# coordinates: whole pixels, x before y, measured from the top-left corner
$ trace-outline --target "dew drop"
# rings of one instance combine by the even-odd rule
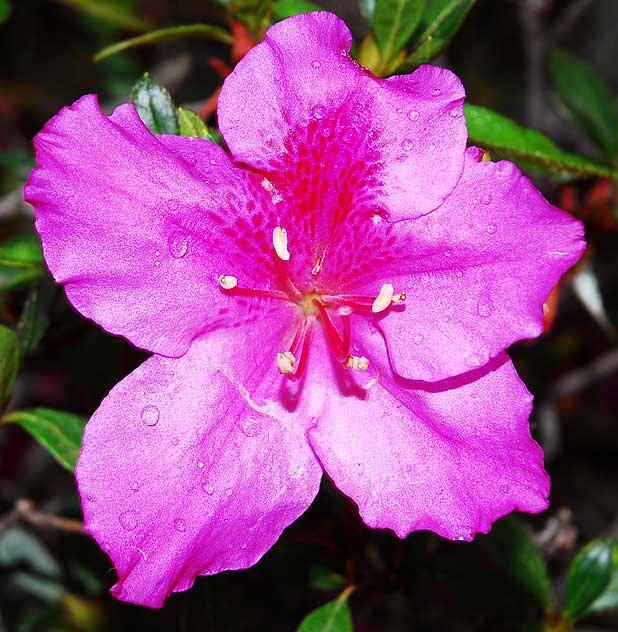
[[[229,487],[225,489],[225,492],[224,492],[227,497],[229,497],[232,495],[233,489],[232,487]]]
[[[262,421],[254,417],[248,417],[241,422],[241,430],[244,435],[249,437],[253,437],[259,435],[262,431]]]
[[[128,531],[132,531],[136,528],[138,523],[136,518],[134,514],[130,511],[126,511],[121,513],[119,517],[119,522],[122,528]]]
[[[321,131],[322,136],[326,138],[330,137],[332,133],[332,130],[328,127],[323,127]]]
[[[408,117],[411,121],[415,121],[418,120],[419,116],[419,112],[414,110],[412,110],[408,113]]]
[[[176,258],[180,258],[184,257],[187,252],[188,248],[188,244],[189,240],[187,234],[175,234],[170,237],[168,244],[168,248],[170,253],[172,257]]]
[[[489,234],[494,234],[497,230],[497,226],[494,224],[489,224],[486,228],[486,232]]]
[[[197,464],[197,466],[199,469],[203,469],[205,466],[204,462],[203,461],[199,461]]]
[[[312,63],[312,67],[315,69],[319,69],[321,65],[321,63],[319,61],[315,60]]]
[[[160,414],[158,408],[152,405],[147,405],[142,409],[141,416],[142,421],[145,425],[150,426],[154,426],[158,423]]]
[[[446,249],[448,250],[445,250],[443,254],[444,254],[445,257],[451,257],[452,255],[452,251],[450,249]]]
[[[501,493],[506,494],[509,492],[509,487],[505,485],[502,485],[500,489]]]
[[[316,105],[312,110],[312,114],[314,118],[319,120],[323,118],[325,116],[326,112],[324,107],[320,105]]]
[[[92,503],[96,501],[96,497],[92,495],[89,495],[86,497],[87,501]]]
[[[401,145],[404,150],[405,151],[409,151],[413,148],[414,144],[412,140],[408,139],[405,139],[402,143]]]
[[[398,115],[402,115],[403,113],[403,108],[398,108],[397,107],[396,112]]]
[[[209,495],[213,495],[214,493],[214,487],[209,483],[204,483],[202,486],[203,491]]]
[[[155,267],[159,267],[161,265],[161,261],[157,260],[154,263]]]
[[[460,111],[458,108],[453,108],[449,111],[449,115],[453,118],[459,118],[461,112]]]
[[[185,520],[181,518],[177,518],[174,523],[174,528],[178,531],[183,533],[186,529],[186,522]]]
[[[418,345],[422,343],[424,339],[423,335],[421,334],[416,334],[413,338],[413,342]]]
[[[482,204],[487,205],[491,203],[492,199],[493,198],[489,195],[484,195],[482,196],[481,196],[480,200]]]
[[[349,144],[353,143],[355,139],[355,135],[354,130],[350,129],[347,129],[342,135],[342,139],[345,143]]]
[[[179,208],[179,204],[178,200],[172,199],[171,199],[167,201],[167,206],[169,210],[174,211],[178,209]]]
[[[461,269],[457,269],[455,272],[456,277],[458,278],[462,278],[463,274],[463,271]]]
[[[439,88],[434,88],[431,90],[431,94],[434,96],[438,96],[442,94],[442,90]]]

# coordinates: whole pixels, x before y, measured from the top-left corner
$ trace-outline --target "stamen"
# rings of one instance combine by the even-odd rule
[[[349,355],[345,363],[347,367],[357,370],[361,370],[364,371],[368,369],[369,363],[368,359],[364,356],[357,356]]]
[[[238,285],[238,281],[237,277],[230,275],[221,275],[219,278],[219,283],[222,288],[228,290],[234,289]]]
[[[280,372],[285,375],[290,376],[294,375],[294,365],[296,361],[294,354],[290,351],[286,351],[284,352],[279,352],[276,357],[277,361],[277,365]]]
[[[383,311],[389,307],[393,299],[394,295],[394,289],[392,283],[386,283],[382,285],[382,286],[378,295],[373,302],[371,308],[373,313],[378,313]]]
[[[279,258],[284,261],[288,261],[290,258],[290,254],[288,250],[288,240],[287,233],[286,229],[280,226],[276,226],[273,230],[273,245],[276,253]]]
[[[395,303],[403,302],[405,301],[407,297],[405,292],[401,292],[403,293],[394,294],[391,300]]]
[[[345,362],[349,354],[349,339],[347,343],[340,335],[327,310],[320,300],[314,299],[313,303],[319,310],[323,327],[336,359],[341,362]]]

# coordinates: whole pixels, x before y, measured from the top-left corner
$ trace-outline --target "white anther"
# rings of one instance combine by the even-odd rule
[[[276,226],[273,231],[273,245],[276,253],[279,258],[284,261],[288,261],[290,258],[290,254],[288,250],[288,240],[287,233],[286,229],[280,226]]]
[[[364,356],[357,356],[349,355],[345,363],[347,367],[357,370],[361,370],[364,371],[368,369],[369,363],[368,359]]]
[[[221,275],[219,278],[219,283],[222,289],[230,290],[234,288],[238,285],[238,281],[237,277],[229,275]]]
[[[374,301],[372,305],[372,312],[377,313],[381,312],[388,308],[392,301],[394,294],[394,289],[392,283],[386,283],[382,285],[382,286],[378,295]]]
[[[345,306],[341,306],[337,309],[337,313],[341,316],[349,316],[352,312],[352,308],[346,305]]]
[[[276,357],[277,363],[278,368],[281,373],[285,375],[292,375],[294,372],[294,366],[296,359],[291,351],[287,351],[283,352],[278,352]]]

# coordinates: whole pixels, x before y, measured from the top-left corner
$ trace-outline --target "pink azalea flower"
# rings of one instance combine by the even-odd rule
[[[121,599],[158,608],[169,593],[190,588],[196,576],[252,566],[315,498],[323,471],[355,502],[367,526],[392,529],[402,539],[413,530],[428,529],[449,539],[470,540],[512,509],[536,513],[546,508],[549,484],[539,447],[530,437],[528,418],[533,401],[503,350],[516,340],[541,334],[543,300],[584,249],[581,224],[549,204],[512,163],[481,161],[482,151],[467,149],[460,80],[444,69],[424,65],[411,75],[377,79],[350,58],[351,33],[335,15],[319,11],[275,24],[225,81],[217,114],[230,154],[210,142],[194,138],[151,135],[131,105],[121,105],[107,118],[91,94],[62,110],[35,138],[38,165],[26,186],[49,268],[78,312],[154,355],[113,389],[88,423],[77,471],[87,529],[112,559],[120,578],[111,591]]]

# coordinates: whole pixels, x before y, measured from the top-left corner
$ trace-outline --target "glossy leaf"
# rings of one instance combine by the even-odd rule
[[[297,630],[297,632],[353,632],[352,619],[347,600],[351,590],[348,588],[335,600],[328,603],[308,614],[303,620]]]
[[[581,549],[571,564],[568,574],[567,579],[564,607],[564,616],[574,621],[586,613],[595,600],[601,596],[608,586],[612,573],[613,551],[613,543],[609,540],[594,540]]]
[[[553,81],[560,99],[572,117],[604,151],[610,160],[615,157],[616,145],[616,126],[618,122],[614,114],[611,95],[605,82],[594,70],[566,51],[556,51],[551,57],[550,67]]]
[[[56,292],[56,286],[48,283],[44,284],[38,284],[31,291],[25,303],[17,329],[17,333],[21,350],[24,355],[35,351],[49,324],[49,313],[52,302]]]
[[[551,601],[551,594],[550,581],[545,564],[538,549],[520,521],[513,516],[509,516],[496,523],[485,541],[495,560],[509,575],[528,591],[545,611],[549,610]]]
[[[618,610],[618,545],[613,542],[612,551],[612,569],[610,579],[604,590],[598,598],[594,600],[585,613],[590,613],[601,612],[609,610]]]
[[[425,0],[376,0],[371,25],[379,47],[385,59],[390,59],[406,44],[416,29],[421,19],[425,6]]]
[[[179,133],[183,136],[191,136],[209,140],[223,146],[222,138],[218,131],[209,128],[200,116],[193,111],[182,108],[178,108],[177,112],[179,124]]]
[[[412,69],[421,64],[426,63],[442,52],[459,29],[469,11],[474,5],[477,0],[435,0],[429,3],[421,21],[422,30],[417,40],[414,50],[404,63],[402,68]]]
[[[39,238],[33,234],[20,236],[0,244],[0,266],[4,266],[16,268],[28,268],[43,267],[44,265],[41,247]]]
[[[562,151],[545,136],[534,130],[522,127],[506,117],[483,107],[465,103],[464,110],[468,126],[469,141],[483,148],[500,152],[504,157],[538,166],[549,172],[566,174],[576,177],[600,176],[618,178],[618,172],[596,161]]]
[[[278,21],[296,15],[320,10],[323,8],[307,0],[276,0],[272,3],[271,8],[274,16]]]
[[[150,130],[155,134],[169,134],[178,135],[179,129],[176,108],[168,91],[160,84],[150,77],[149,73],[145,73],[141,79],[134,85],[131,97],[141,118]]]
[[[0,24],[7,20],[11,12],[11,5],[9,0],[0,0]]]
[[[15,332],[0,324],[0,408],[1,410],[10,395],[20,364],[21,356],[18,338]]]
[[[227,31],[217,26],[206,24],[190,24],[159,29],[128,39],[118,42],[106,47],[97,53],[94,57],[94,61],[99,61],[117,53],[131,48],[158,43],[159,42],[191,37],[202,37],[212,39],[226,44],[231,45],[233,41],[231,34]]]
[[[81,417],[70,413],[58,411],[46,408],[38,408],[30,410],[11,412],[0,419],[0,424],[15,423],[19,425],[27,431],[42,445],[47,449],[58,462],[66,468],[73,471],[79,454],[85,420]]]
[[[109,0],[57,0],[60,2],[70,6],[79,11],[101,20],[107,23],[112,24],[121,28],[134,31],[144,31],[149,29],[152,25],[148,22],[143,20],[127,7],[123,7],[116,2]]]

